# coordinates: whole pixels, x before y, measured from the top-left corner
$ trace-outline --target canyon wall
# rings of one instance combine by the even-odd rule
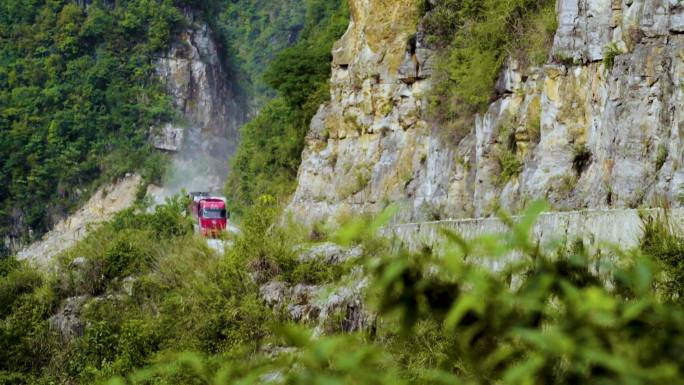
[[[234,75],[229,67],[218,37],[195,11],[187,9],[185,15],[187,25],[172,44],[168,52],[157,60],[155,68],[158,76],[166,86],[180,117],[176,122],[152,129],[151,141],[159,149],[176,153],[171,173],[166,182],[171,194],[184,187],[189,190],[220,191],[228,171],[228,160],[237,148],[239,128],[246,120],[245,100],[236,90]]]
[[[353,18],[349,28],[334,50],[331,101],[322,107],[312,122],[298,178],[298,187],[289,208],[300,219],[307,222],[379,210],[391,203],[401,203],[400,222],[491,216],[499,206],[515,212],[532,199],[547,198],[555,210],[571,210],[649,207],[664,202],[677,207],[683,179],[682,86],[684,35],[684,3],[674,0],[557,0],[558,27],[547,65],[528,69],[509,59],[497,82],[496,99],[464,132],[454,132],[429,121],[426,99],[430,89],[433,53],[425,46],[414,1],[350,0]],[[515,175],[505,178],[500,153],[508,150],[519,161]]]

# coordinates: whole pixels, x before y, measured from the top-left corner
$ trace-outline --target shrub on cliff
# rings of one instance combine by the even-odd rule
[[[470,1],[440,0],[423,6],[425,14],[423,24],[428,35],[428,41],[440,50],[435,73],[436,80],[432,98],[433,113],[438,120],[445,122],[469,118],[473,113],[484,110],[494,94],[494,84],[507,58],[517,59],[523,65],[540,65],[546,61],[556,27],[555,0],[508,0]]]
[[[49,279],[39,272],[25,263],[10,259],[0,262],[0,384],[26,384],[49,363],[51,358],[56,352],[57,345],[54,336],[49,329],[47,319],[55,307],[55,297],[50,289]]]
[[[652,219],[646,219],[644,223],[644,236],[641,243],[641,248],[644,252],[655,260],[662,268],[664,277],[657,286],[661,293],[669,300],[684,304],[684,239],[681,234],[681,230],[672,222],[666,213],[663,217]]]

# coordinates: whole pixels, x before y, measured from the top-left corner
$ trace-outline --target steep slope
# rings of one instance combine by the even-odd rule
[[[73,215],[54,215],[56,225],[41,240],[19,252],[20,259],[30,259],[43,264],[84,237],[88,226],[110,219],[113,214],[132,205],[136,200],[136,191],[145,183],[163,181],[164,188],[151,190],[156,198],[162,201],[164,197],[177,192],[182,188],[219,191],[228,172],[227,160],[236,148],[238,140],[238,129],[245,119],[244,97],[234,92],[234,80],[225,59],[225,50],[216,34],[212,31],[202,10],[178,9],[177,36],[169,38],[168,51],[152,55],[148,82],[157,93],[155,98],[163,98],[168,105],[163,109],[165,115],[173,115],[174,108],[176,118],[161,126],[155,125],[146,136],[149,125],[134,128],[142,140],[132,142],[141,148],[132,148],[125,156],[132,157],[125,164],[128,170],[143,169],[144,165],[132,163],[137,159],[136,151],[141,151],[160,162],[159,157],[144,140],[148,140],[158,149],[175,153],[166,176],[151,176],[147,173],[145,180],[126,178],[110,185],[106,184],[99,190]],[[22,245],[7,238],[7,247],[17,252]],[[34,194],[33,199],[38,201],[37,207],[46,208],[49,202],[40,201],[40,197]],[[85,141],[86,137],[72,139],[76,144]],[[122,192],[112,195],[102,193],[109,190]],[[90,15],[97,12],[97,8],[89,8]],[[102,119],[106,119],[108,115],[103,113]]]
[[[229,43],[231,50],[231,60],[239,67],[241,83],[249,95],[250,110],[258,109],[273,96],[273,91],[262,79],[265,70],[281,50],[293,45],[299,40],[306,18],[307,0],[283,0],[279,1],[265,0],[231,0],[224,2],[217,22],[220,32]]]
[[[312,122],[299,173],[299,183],[291,208],[303,218],[312,219],[346,211],[373,211],[382,207],[384,202],[406,196],[404,177],[412,177],[414,168],[414,158],[420,159],[419,150],[429,136],[428,123],[419,118],[423,109],[422,93],[428,82],[412,78],[402,83],[399,70],[405,56],[409,39],[416,30],[418,18],[416,1],[405,0],[396,5],[393,1],[350,1],[352,20],[346,33],[333,49],[333,73],[331,83],[331,101],[320,109]]]
[[[567,209],[648,206],[663,198],[676,205],[684,175],[681,170],[682,149],[680,128],[682,52],[682,5],[668,1],[606,1],[558,0],[557,7],[559,26],[547,66],[528,68],[509,59],[496,87],[498,97],[465,133],[459,134],[430,123],[424,98],[430,89],[430,51],[425,49],[421,32],[409,39],[418,24],[415,15],[396,15],[396,9],[414,9],[409,1],[396,8],[379,0],[370,2],[352,1],[353,23],[334,51],[332,98],[312,122],[300,171],[298,188],[289,208],[300,218],[309,221],[347,213],[374,212],[392,202],[404,202],[403,220],[415,220],[488,216],[499,206],[515,211],[534,198],[548,198],[557,210]]]
[[[102,223],[110,220],[119,212],[132,206],[136,200],[137,192],[143,179],[138,175],[130,175],[111,185],[101,187],[81,208],[67,218],[61,221],[38,241],[19,251],[16,259],[27,260],[38,266],[47,267],[56,255],[72,247],[79,241],[86,237],[89,230]]]
[[[157,59],[155,66],[156,75],[162,80],[182,118],[180,121],[153,130],[153,142],[158,149],[176,152],[170,172],[164,183],[169,193],[177,193],[182,187],[188,190],[219,191],[228,172],[227,159],[234,153],[238,142],[238,129],[246,119],[246,97],[236,92],[236,74],[231,73],[226,62],[226,48],[222,47],[217,36],[200,13],[191,9],[184,9],[186,26],[172,44],[166,54]]]
[[[231,210],[238,214],[254,204],[264,195],[277,199],[289,199],[293,190],[308,126],[319,105],[328,99],[331,55],[332,46],[343,34],[349,23],[347,0],[308,0],[305,7],[306,13],[304,24],[296,44],[282,50],[266,68],[263,74],[263,81],[278,95],[263,106],[250,122],[241,129],[241,140],[238,151],[231,161],[232,169],[225,187],[225,193],[231,203]]]
[[[187,26],[182,12],[185,2],[165,2],[152,8],[146,0],[136,0],[114,3],[107,1],[41,1],[29,2],[10,0],[0,10],[0,111],[0,177],[4,182],[0,188],[0,236],[4,241],[0,246],[0,255],[42,234],[87,200],[101,186],[134,171],[140,172],[147,181],[159,180],[165,163],[162,156],[148,143],[148,128],[175,120],[173,102],[155,76],[155,63],[160,53],[168,50],[178,32]],[[209,2],[200,2],[195,7],[207,10]]]

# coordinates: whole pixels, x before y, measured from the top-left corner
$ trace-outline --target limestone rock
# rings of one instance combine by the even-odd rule
[[[680,0],[559,0],[557,6],[558,11],[559,27],[555,37],[553,52],[555,59],[581,61],[598,61],[602,59],[606,47],[612,43],[624,50],[631,47],[643,38],[657,38],[682,31],[684,27],[684,6]]]
[[[559,0],[557,4],[559,26],[555,38],[553,50],[554,57],[567,58],[576,61],[596,61],[602,59],[604,47],[610,42],[611,29],[610,24],[612,8],[612,0]]]
[[[289,209],[302,221],[312,222],[318,219],[363,212],[376,212],[391,202],[405,197],[405,187],[416,188],[420,183],[411,183],[433,148],[442,144],[431,140],[427,122],[421,118],[426,107],[423,95],[429,84],[431,53],[413,22],[417,8],[416,0],[402,0],[398,2],[354,0],[350,2],[352,18],[349,28],[333,50],[333,71],[331,83],[331,101],[321,109],[312,124],[299,173],[299,185]],[[326,132],[329,136],[325,142],[318,140],[318,132]]]
[[[260,286],[259,291],[261,299],[276,312],[284,311],[292,321],[307,324],[315,328],[318,333],[329,333],[341,331],[356,331],[368,328],[372,323],[375,317],[364,307],[363,300],[369,281],[364,275],[360,268],[356,268],[348,275],[340,278],[335,285],[311,285],[299,283],[293,286],[280,281],[270,281]],[[362,250],[358,247],[347,249],[333,244],[325,243],[303,251],[300,255],[300,261],[306,261],[316,258],[327,263],[340,263],[353,258],[357,258],[362,254]]]
[[[227,161],[237,149],[239,127],[246,121],[246,106],[233,90],[233,80],[224,61],[220,45],[214,32],[194,10],[185,9],[186,27],[164,55],[158,58],[155,64],[156,74],[166,86],[176,108],[182,117],[181,121],[151,129],[150,142],[161,150],[177,152],[173,168],[179,175],[168,182],[172,194],[183,188],[207,191],[217,191],[223,188],[222,183],[229,171]]]
[[[136,277],[132,276],[128,276],[123,279],[121,283],[121,287],[123,291],[126,295],[130,297],[133,296],[136,283],[140,280]]]
[[[282,282],[276,281],[272,281],[260,287],[259,291],[261,298],[265,301],[268,306],[274,307],[283,303],[286,297],[290,295],[290,291],[286,284]]]
[[[181,150],[184,136],[184,129],[171,124],[167,124],[160,128],[156,127],[151,128],[150,133],[150,140],[153,146],[158,149],[161,150],[173,152],[177,152]]]
[[[458,131],[432,122],[427,114],[425,97],[433,85],[428,71],[421,76],[421,68],[429,68],[429,49],[423,44],[419,26],[398,8],[413,6],[406,1],[389,11],[384,0],[352,0],[352,24],[334,49],[331,99],[319,112],[310,131],[329,133],[325,140],[314,140],[316,135],[310,134],[298,174],[298,187],[288,208],[297,218],[309,223],[322,219],[335,220],[363,213],[376,213],[391,203],[401,205],[396,222],[411,222],[491,216],[499,206],[515,213],[531,200],[544,198],[558,210],[649,207],[664,199],[672,206],[679,206],[684,174],[683,84],[684,68],[684,3],[678,0],[558,0],[557,7],[559,23],[549,62],[541,68],[528,68],[509,60],[502,70],[496,89],[498,97],[472,125],[462,124]],[[611,68],[603,59],[608,50],[614,58]],[[515,172],[502,176],[503,167],[513,167]],[[373,22],[379,11],[383,12],[379,22]]]
[[[168,52],[157,60],[156,71],[172,96],[175,104],[188,122],[188,141],[215,137],[228,141],[237,139],[237,130],[244,114],[237,104],[237,99],[233,93],[228,73],[220,56],[220,52],[215,35],[208,25],[200,21],[193,11],[188,10],[185,15],[189,25],[172,44]],[[207,150],[212,150],[213,143],[203,143]]]

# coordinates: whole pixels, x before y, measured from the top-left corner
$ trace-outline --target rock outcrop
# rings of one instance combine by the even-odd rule
[[[312,122],[294,197],[289,208],[298,218],[309,222],[362,212],[376,212],[390,203],[403,202],[400,222],[489,216],[500,206],[515,212],[532,199],[547,198],[557,210],[647,207],[664,200],[677,207],[681,186],[684,182],[684,135],[682,131],[682,82],[684,38],[684,3],[677,0],[557,0],[559,25],[547,65],[531,69],[509,60],[497,85],[499,96],[468,130],[458,134],[429,121],[424,97],[431,87],[431,52],[422,42],[414,1],[351,0],[352,23],[334,50],[331,101],[322,107]],[[502,172],[507,166],[516,172]]]
[[[320,108],[312,123],[299,173],[299,184],[290,208],[302,220],[312,220],[356,212],[377,211],[390,202],[423,195],[416,170],[426,167],[431,138],[429,124],[421,117],[425,108],[423,97],[429,86],[429,52],[420,47],[416,38],[417,8],[415,0],[388,1],[384,0],[364,1],[350,0],[352,19],[347,31],[333,49],[333,72],[331,82],[331,101]]]
[[[132,206],[135,202],[137,193],[142,183],[142,178],[138,175],[130,175],[113,184],[100,188],[85,205],[72,215],[58,223],[51,231],[47,233],[39,240],[18,252],[17,258],[21,260],[28,260],[37,265],[47,266],[53,257],[73,246],[86,236],[90,227],[109,220],[117,213]]]
[[[68,298],[58,312],[49,319],[49,324],[51,329],[58,332],[63,341],[69,341],[77,337],[82,337],[85,330],[85,326],[81,319],[81,311],[85,302],[87,301],[88,297],[83,296]]]
[[[234,90],[234,83],[217,36],[205,22],[193,11],[188,8],[185,12],[187,26],[172,44],[168,52],[157,60],[156,73],[166,86],[182,119],[178,122],[160,127],[152,128],[151,141],[157,148],[167,151],[177,152],[174,170],[180,174],[175,182],[184,183],[183,187],[202,190],[220,190],[228,171],[227,161],[237,148],[239,127],[244,123],[246,116],[244,104],[239,96]],[[202,178],[194,179],[200,174]]]
[[[370,313],[364,304],[365,293],[369,285],[369,279],[365,277],[361,268],[358,266],[344,277],[340,277],[335,285],[329,284],[314,285],[300,284],[293,285],[279,281],[270,281],[260,286],[259,291],[261,299],[277,313],[286,315],[292,321],[312,326],[317,334],[331,333],[343,331],[348,332],[364,330],[370,327],[374,321],[374,315]],[[330,243],[324,243],[300,251],[299,260],[305,262],[313,259],[322,260],[329,264],[339,264],[358,259],[362,256],[363,250],[359,247],[349,249]]]

